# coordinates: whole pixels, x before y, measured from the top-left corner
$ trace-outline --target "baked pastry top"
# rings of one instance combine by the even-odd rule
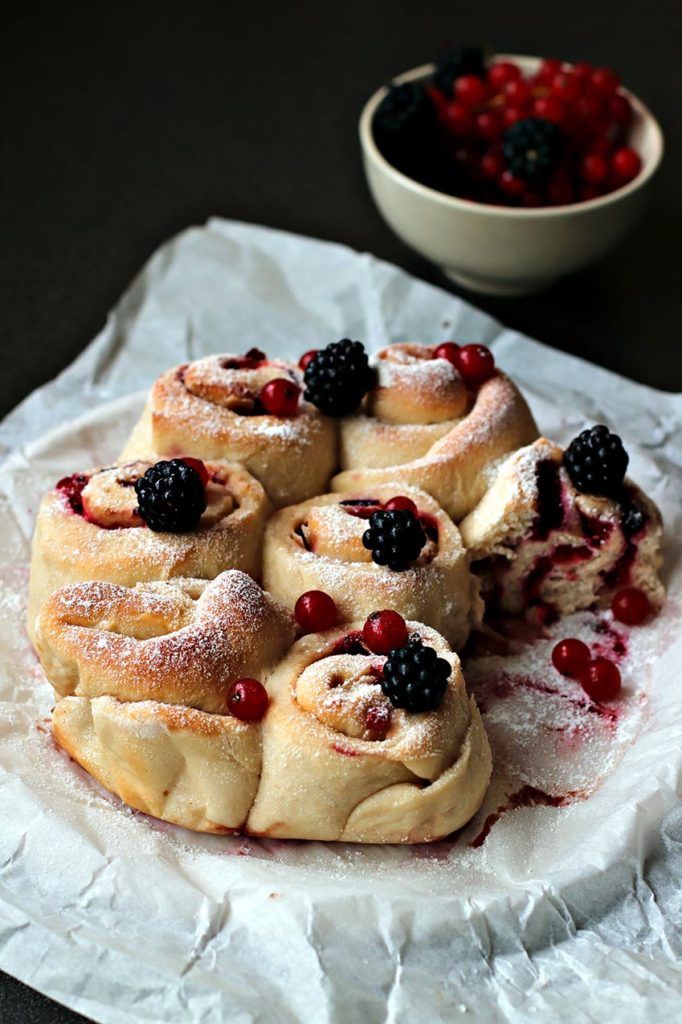
[[[626,596],[622,622],[638,622],[661,606],[661,517],[654,503],[625,475],[628,457],[619,438],[602,425],[582,432],[566,450],[541,437],[522,395],[483,346],[399,344],[383,349],[370,364],[361,344],[346,339],[305,355],[298,368],[252,349],[243,356],[213,356],[173,368],[160,376],[119,462],[64,478],[43,498],[34,535],[28,630],[57,698],[52,724],[56,741],[101,784],[141,811],[198,831],[375,843],[432,842],[463,826],[481,806],[493,765],[482,719],[466,688],[458,653],[484,621],[488,636],[500,616],[524,617],[541,628],[561,616]]]

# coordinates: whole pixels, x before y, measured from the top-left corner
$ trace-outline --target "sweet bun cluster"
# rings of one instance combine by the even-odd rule
[[[100,783],[137,810],[197,831],[371,843],[432,842],[465,825],[483,801],[492,770],[490,749],[479,712],[467,692],[458,654],[486,616],[523,616],[541,624],[608,599],[624,587],[642,595],[648,613],[660,605],[660,515],[652,502],[625,476],[628,458],[619,439],[602,426],[583,432],[565,452],[539,434],[524,398],[484,346],[401,344],[382,350],[370,361],[362,344],[345,339],[304,355],[296,367],[258,351],[208,357],[167,371],[154,383],[142,416],[117,462],[64,477],[42,500],[33,543],[28,631],[57,697],[52,726],[57,742]]]

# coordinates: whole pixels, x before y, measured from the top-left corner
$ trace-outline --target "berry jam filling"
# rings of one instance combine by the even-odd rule
[[[337,655],[370,655],[373,653],[365,643],[363,639],[363,635],[361,631],[353,631],[336,641],[322,656],[327,657]]]
[[[602,546],[609,538],[612,532],[614,523],[579,512],[580,523],[583,534],[586,538],[591,546],[598,548]]]
[[[530,785],[524,785],[518,792],[510,794],[507,801],[486,817],[480,832],[469,845],[473,848],[479,848],[484,844],[493,827],[505,812],[524,807],[544,806],[557,807],[565,806],[583,797],[576,793],[570,792],[564,795],[552,795]]]
[[[558,464],[550,459],[543,459],[536,466],[536,479],[538,494],[538,512],[532,528],[532,539],[542,540],[546,539],[551,531],[558,528],[562,525],[564,518],[561,483]]]
[[[267,364],[268,360],[266,354],[257,348],[251,348],[244,355],[230,359],[223,359],[220,364],[223,369],[255,369]]]
[[[80,515],[84,515],[83,510],[82,493],[90,478],[84,474],[73,474],[58,481],[56,488],[64,497],[72,511]]]

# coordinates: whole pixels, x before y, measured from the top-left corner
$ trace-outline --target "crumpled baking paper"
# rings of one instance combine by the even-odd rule
[[[111,314],[102,332],[65,373],[24,401],[0,426],[0,451],[6,455],[0,485],[0,969],[99,1022],[391,1022],[649,1021],[679,1018],[682,993],[679,957],[682,950],[681,665],[682,397],[655,392],[503,329],[464,302],[369,256],[340,246],[237,223],[216,220],[180,235],[157,252]],[[125,809],[54,748],[47,723],[53,697],[26,640],[23,622],[32,525],[40,494],[61,475],[114,457],[141,407],[144,389],[167,366],[216,351],[242,351],[255,345],[277,355],[295,355],[343,336],[358,337],[374,347],[411,339],[435,344],[447,337],[492,345],[499,364],[521,384],[545,433],[564,442],[586,424],[603,420],[618,427],[631,453],[631,475],[659,501],[666,519],[666,578],[670,595],[663,616],[644,631],[650,648],[637,681],[648,697],[639,732],[598,790],[587,800],[563,808],[531,807],[503,815],[479,850],[455,843],[409,849],[196,836]]]

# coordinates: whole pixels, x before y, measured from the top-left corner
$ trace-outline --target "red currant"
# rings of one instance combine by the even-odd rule
[[[308,365],[317,354],[319,350],[309,350],[301,356],[298,364],[300,369],[304,372]]]
[[[575,117],[593,126],[598,120],[602,111],[602,105],[598,97],[591,95],[583,95],[578,98],[573,106],[572,110]]]
[[[511,197],[520,197],[525,190],[526,184],[523,179],[514,177],[510,170],[505,170],[501,175],[498,181],[498,186],[502,192]]]
[[[582,91],[581,81],[570,72],[559,72],[552,80],[550,84],[550,90],[552,95],[561,101],[569,104],[577,100]]]
[[[443,116],[446,127],[455,135],[465,139],[468,135],[473,135],[475,123],[474,116],[469,109],[462,103],[448,103]]]
[[[393,610],[383,610],[371,613],[363,626],[363,639],[368,648],[376,654],[387,654],[395,648],[403,646],[407,640],[408,632],[406,623],[402,616]]]
[[[627,97],[620,93],[617,93],[608,98],[606,105],[606,110],[609,117],[618,123],[626,125],[630,122],[632,115],[632,110],[631,105]]]
[[[431,86],[426,89],[427,94],[433,103],[440,118],[443,118],[448,104],[448,99],[442,91],[435,86]]]
[[[459,349],[457,367],[467,386],[474,387],[483,383],[493,376],[495,369],[495,363],[493,355],[487,347],[479,344],[468,344]]]
[[[612,170],[615,176],[621,184],[628,182],[636,177],[641,168],[641,159],[635,150],[628,147],[619,149],[613,156],[612,161]]]
[[[589,153],[582,159],[580,171],[582,180],[591,184],[600,184],[606,181],[609,173],[609,166],[607,160],[601,155],[594,153]]]
[[[453,342],[446,342],[439,345],[434,351],[433,358],[439,358],[444,359],[456,366],[458,365],[458,354],[460,350],[460,346]]]
[[[513,107],[523,107],[531,101],[532,95],[531,88],[524,79],[520,78],[509,81],[504,88],[504,94],[506,105]]]
[[[651,613],[651,606],[647,596],[640,588],[628,587],[617,592],[612,599],[612,611],[615,618],[621,622],[630,625],[638,625]]]
[[[594,69],[588,62],[582,61],[574,65],[572,69],[573,74],[582,84],[586,84],[590,81]]]
[[[293,382],[285,378],[277,378],[267,382],[260,391],[260,402],[267,414],[278,416],[290,416],[294,414],[298,407],[300,388]]]
[[[538,80],[548,83],[562,70],[562,62],[557,59],[545,59],[542,62],[537,73]]]
[[[500,91],[508,82],[521,79],[521,71],[519,67],[511,62],[501,61],[489,67],[488,76],[488,81],[490,85],[495,91]]]
[[[392,510],[404,510],[412,512],[415,516],[418,515],[418,509],[414,501],[406,496],[400,495],[392,498],[385,503],[384,508],[389,511]]]
[[[498,139],[501,135],[503,130],[503,126],[501,121],[497,114],[489,111],[483,111],[476,116],[476,130],[479,137],[488,141],[493,141]]]
[[[335,602],[331,596],[322,591],[313,590],[304,593],[297,599],[294,609],[294,615],[297,622],[305,632],[322,632],[335,626],[338,620],[338,610]]]
[[[565,113],[562,104],[556,99],[552,97],[540,97],[533,102],[533,112],[534,116],[548,120],[559,125],[564,119]]]
[[[562,175],[557,175],[550,180],[547,193],[548,201],[551,205],[566,205],[574,202],[575,194],[570,179]]]
[[[601,96],[609,96],[614,94],[620,85],[620,81],[617,75],[609,68],[597,68],[593,72],[589,82],[590,91]]]
[[[524,111],[521,107],[513,106],[509,106],[504,109],[503,114],[504,127],[510,127],[526,116]]]
[[[476,75],[463,75],[455,80],[455,96],[456,100],[465,105],[470,107],[481,103],[487,98],[488,90],[484,81]]]
[[[227,698],[228,709],[233,716],[241,721],[248,722],[256,722],[263,718],[268,708],[269,700],[267,692],[260,682],[251,678],[243,678],[232,684],[228,689]]]
[[[580,673],[578,679],[583,689],[593,701],[598,702],[611,699],[616,696],[621,687],[621,675],[617,666],[611,661],[605,658],[599,657],[592,660]]]
[[[182,461],[188,466],[196,471],[205,487],[208,482],[209,478],[209,473],[203,461],[197,458],[189,457],[183,457]]]
[[[552,662],[555,668],[564,676],[575,676],[588,666],[591,657],[589,647],[581,640],[574,638],[567,638],[557,643],[552,650]]]
[[[487,151],[481,158],[481,171],[484,177],[491,180],[495,180],[503,173],[504,167],[504,161],[501,152],[494,148]]]

